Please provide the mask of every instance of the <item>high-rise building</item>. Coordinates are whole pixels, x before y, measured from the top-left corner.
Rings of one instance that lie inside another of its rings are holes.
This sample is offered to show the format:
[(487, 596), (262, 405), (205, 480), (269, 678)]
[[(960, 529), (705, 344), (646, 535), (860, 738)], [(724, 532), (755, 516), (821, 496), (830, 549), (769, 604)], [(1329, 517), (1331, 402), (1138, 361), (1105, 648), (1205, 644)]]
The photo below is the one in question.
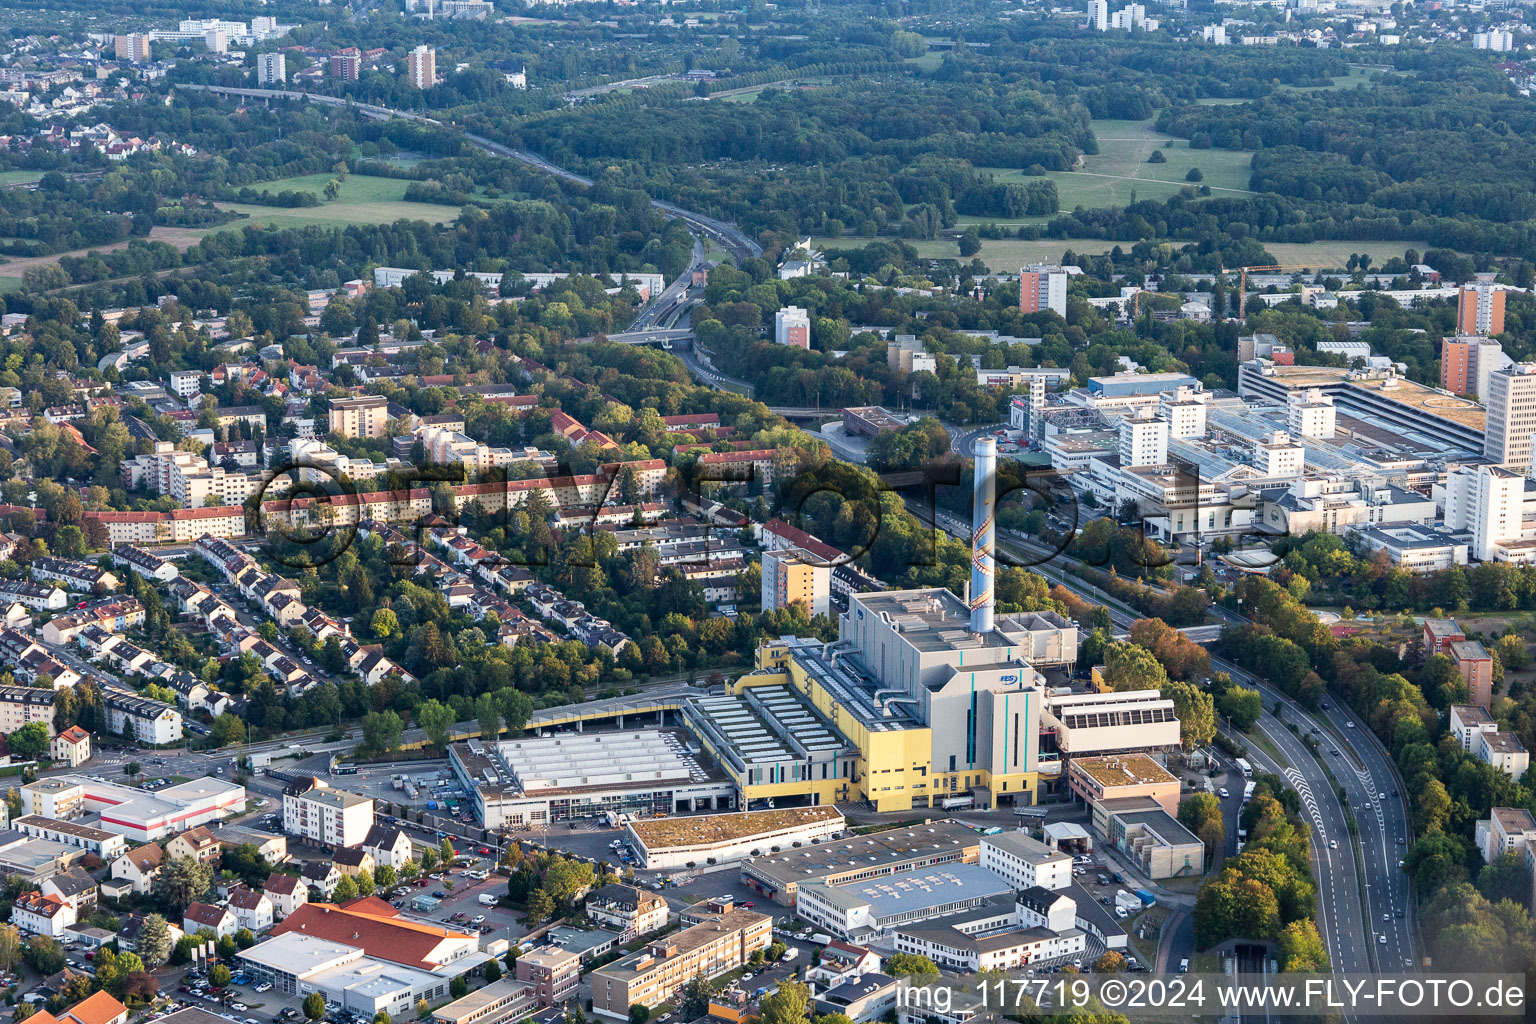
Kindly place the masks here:
[(1026, 314), (1040, 312), (1048, 309), (1065, 318), (1067, 309), (1067, 274), (1060, 266), (1032, 265), (1022, 269), (1020, 275), (1020, 310)]
[(1487, 413), (1483, 455), (1491, 462), (1523, 474), (1528, 472), (1531, 464), (1531, 435), (1536, 429), (1536, 363), (1516, 363), (1490, 374), (1486, 407)]
[(147, 34), (137, 33), (114, 36), (114, 53), (116, 58), (120, 60), (139, 61), (147, 61), (151, 58), (150, 43), (150, 38)]
[(215, 28), (205, 31), (204, 36), (205, 46), (208, 52), (217, 54), (228, 53), (229, 35), (222, 29)]
[(1501, 287), (1489, 281), (1480, 281), (1476, 283), (1462, 286), (1458, 298), (1457, 331), (1458, 335), (1475, 335), (1488, 336), (1504, 333), (1505, 292)]
[(1444, 339), (1441, 360), (1441, 386), (1454, 393), (1471, 395), (1481, 400), (1486, 398), (1489, 380), (1492, 373), (1509, 365), (1512, 361), (1504, 352), (1499, 341), (1484, 337), (1460, 335)]
[(1109, 18), (1108, 0), (1089, 0), (1088, 7), (1088, 20), (1090, 28), (1101, 32), (1107, 31)]
[(762, 561), (761, 606), (763, 611), (784, 608), (797, 601), (804, 603), (810, 616), (829, 614), (831, 574), (832, 567), (811, 553), (799, 548), (791, 548), (786, 550), (763, 552)]
[(810, 322), (806, 309), (794, 306), (786, 306), (775, 313), (775, 343), (782, 345), (789, 345), (809, 350), (810, 346)]
[(1305, 460), (1305, 449), (1286, 432), (1277, 430), (1255, 443), (1254, 462), (1261, 476), (1272, 479), (1284, 479), (1298, 477), (1302, 474)]
[(1288, 397), (1288, 432), (1293, 435), (1328, 440), (1333, 438), (1336, 432), (1336, 411), (1332, 397), (1319, 389), (1292, 392)]
[(1496, 467), (1481, 465), (1456, 467), (1447, 474), (1445, 490), (1444, 525), (1451, 531), (1471, 531), (1472, 539), (1469, 553), (1480, 560), (1489, 560), (1494, 557), (1496, 545), (1519, 538), (1522, 530), (1524, 479), (1520, 474)]
[(1182, 386), (1173, 391), (1159, 394), (1159, 416), (1169, 423), (1169, 436), (1176, 439), (1201, 438), (1205, 436), (1208, 393), (1196, 388)]
[(345, 81), (356, 81), (360, 78), (361, 56), (356, 53), (332, 54), (329, 59), (329, 68), (330, 76)]
[(286, 61), (283, 52), (259, 54), (257, 62), (257, 82), (262, 85), (282, 83), (286, 82)]
[(408, 78), (414, 87), (423, 90), (432, 88), (436, 83), (435, 50), (423, 44), (416, 47), (407, 54), (407, 66)]
[(1167, 465), (1167, 461), (1169, 426), (1167, 421), (1155, 418), (1155, 410), (1151, 408), (1142, 408), (1121, 421), (1119, 428), (1119, 455), (1121, 468)]

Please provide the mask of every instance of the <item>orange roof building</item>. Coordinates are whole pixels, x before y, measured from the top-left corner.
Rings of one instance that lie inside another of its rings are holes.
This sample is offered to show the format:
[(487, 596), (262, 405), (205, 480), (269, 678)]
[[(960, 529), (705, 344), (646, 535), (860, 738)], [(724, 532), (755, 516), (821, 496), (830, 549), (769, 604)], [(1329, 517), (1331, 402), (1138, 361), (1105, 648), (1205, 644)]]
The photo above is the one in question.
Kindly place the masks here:
[(461, 973), (454, 965), (463, 960), (465, 970), (484, 959), (466, 960), (479, 952), (479, 936), (454, 931), (402, 918), (392, 905), (375, 897), (364, 897), (345, 904), (310, 903), (298, 908), (272, 929), (273, 937), (295, 932), (362, 949), (367, 956), (434, 973), (456, 974)]

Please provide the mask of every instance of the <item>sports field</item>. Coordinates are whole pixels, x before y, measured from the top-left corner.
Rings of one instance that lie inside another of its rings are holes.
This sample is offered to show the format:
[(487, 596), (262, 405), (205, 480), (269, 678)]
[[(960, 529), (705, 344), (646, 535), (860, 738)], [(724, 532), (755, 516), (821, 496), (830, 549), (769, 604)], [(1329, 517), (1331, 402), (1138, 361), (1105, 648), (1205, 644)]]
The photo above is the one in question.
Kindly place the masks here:
[(335, 200), (323, 199), (325, 186), (336, 176), (323, 173), (258, 183), (251, 187), (274, 194), (287, 190), (309, 191), (322, 199), (319, 207), (282, 208), (254, 204), (218, 203), (219, 208), (249, 215), (249, 220), (238, 222), (237, 227), (247, 223), (282, 228), (316, 225), (329, 227), (385, 223), (403, 219), (442, 223), (455, 219), (461, 211), (456, 206), (404, 201), (403, 197), (410, 181), (354, 174), (341, 181), (340, 192)]

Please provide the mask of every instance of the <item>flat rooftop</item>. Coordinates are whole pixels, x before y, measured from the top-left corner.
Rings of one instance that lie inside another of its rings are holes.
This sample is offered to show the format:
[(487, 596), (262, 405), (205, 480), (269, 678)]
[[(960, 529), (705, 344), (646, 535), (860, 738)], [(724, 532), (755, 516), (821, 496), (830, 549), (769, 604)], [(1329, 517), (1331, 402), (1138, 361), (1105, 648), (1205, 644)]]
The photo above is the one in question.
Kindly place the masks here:
[[(738, 931), (771, 918), (750, 910), (735, 908), (709, 920), (656, 940), (647, 947), (599, 969), (595, 973), (621, 978), (632, 978), (649, 970), (660, 963), (717, 940), (723, 932)], [(658, 954), (653, 950), (673, 948), (677, 952), (669, 957)]]
[(312, 971), (330, 968), (358, 959), (362, 953), (361, 949), (315, 936), (292, 931), (265, 940), (241, 952), (240, 957), (282, 973), (303, 976)]
[(19, 817), (13, 820), (12, 827), (27, 825), (51, 830), (90, 842), (100, 843), (119, 838), (118, 834), (99, 829), (73, 821), (64, 821), (34, 814)]
[(1072, 769), (1086, 774), (1102, 787), (1109, 788), (1122, 786), (1167, 783), (1177, 785), (1178, 779), (1154, 759), (1143, 754), (1128, 754), (1108, 756), (1077, 758), (1072, 761)]
[(1173, 846), (1202, 844), (1201, 840), (1173, 817), (1159, 808), (1122, 813), (1115, 816), (1127, 825), (1138, 825), (1157, 835), (1168, 845)]
[(982, 837), (981, 843), (999, 849), (1030, 863), (1038, 864), (1071, 859), (1070, 855), (1053, 848), (1023, 832), (1017, 831), (1006, 831), (1000, 834)]
[(835, 754), (850, 746), (815, 710), (812, 705), (788, 685), (746, 686), (739, 695), (691, 698), (684, 713), (745, 766), (752, 763), (807, 759), (816, 754)]
[(970, 607), (952, 592), (943, 588), (918, 589), (857, 594), (850, 598), (868, 613), (878, 616), (887, 615), (900, 626), (903, 640), (921, 652), (991, 648), (1015, 648), (1025, 645), (1024, 637), (1033, 632), (1065, 628), (1071, 626), (1066, 620), (1052, 612), (996, 613), (993, 632), (978, 635), (970, 632)]
[(817, 881), (823, 878), (855, 871), (917, 862), (948, 855), (959, 857), (977, 849), (981, 838), (976, 831), (952, 819), (942, 819), (922, 825), (896, 829), (750, 859), (746, 863), (757, 874), (782, 886)]
[(1478, 726), (1495, 723), (1495, 720), (1487, 710), (1478, 705), (1452, 705), (1450, 710), (1455, 714), (1460, 722), (1466, 726)]
[(629, 827), (651, 851), (676, 846), (690, 846), (738, 841), (765, 834), (804, 825), (842, 820), (842, 814), (833, 806), (803, 807), (632, 821)]
[(597, 787), (626, 788), (666, 784), (687, 785), (707, 782), (710, 776), (674, 733), (660, 730), (580, 733), (497, 742), (496, 750), (522, 792), (530, 796), (550, 795), (562, 791)]
[[(987, 869), (975, 864), (953, 864), (898, 873), (844, 886), (832, 886), (821, 883), (811, 883), (818, 894), (839, 905), (852, 907), (867, 903), (877, 918), (938, 907), (964, 900), (1013, 894), (1013, 886)], [(802, 899), (807, 887), (801, 886)]]

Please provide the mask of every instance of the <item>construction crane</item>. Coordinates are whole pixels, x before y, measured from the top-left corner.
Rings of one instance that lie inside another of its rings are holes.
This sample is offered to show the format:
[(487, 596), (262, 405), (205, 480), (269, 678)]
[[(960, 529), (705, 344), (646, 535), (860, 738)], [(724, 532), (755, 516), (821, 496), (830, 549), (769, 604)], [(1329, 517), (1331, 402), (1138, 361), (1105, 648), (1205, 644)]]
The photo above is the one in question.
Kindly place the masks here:
[(1246, 282), (1248, 273), (1296, 271), (1313, 269), (1306, 265), (1254, 265), (1235, 268), (1240, 274), (1240, 283), (1238, 313), (1238, 320), (1246, 318)]

